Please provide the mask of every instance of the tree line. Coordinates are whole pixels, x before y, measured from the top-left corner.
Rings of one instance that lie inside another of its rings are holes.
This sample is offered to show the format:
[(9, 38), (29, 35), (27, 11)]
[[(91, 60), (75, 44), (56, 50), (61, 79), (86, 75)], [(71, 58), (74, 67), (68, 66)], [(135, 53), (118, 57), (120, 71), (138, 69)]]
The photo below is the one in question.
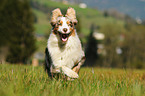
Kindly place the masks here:
[[(143, 25), (127, 23), (122, 27), (114, 24), (108, 24), (101, 27), (101, 28), (97, 30), (105, 35), (105, 39), (101, 41), (99, 40), (94, 39), (93, 35), (92, 37), (92, 32), (93, 32), (96, 30), (91, 27), (91, 31), (86, 48), (86, 55), (87, 59), (85, 63), (85, 66), (93, 66), (104, 67), (108, 67), (127, 68), (145, 68), (145, 42), (144, 44), (145, 38), (145, 26)], [(101, 50), (101, 53), (98, 52), (99, 46), (99, 44), (103, 44), (103, 48), (99, 49)], [(92, 31), (93, 29), (94, 31)]]
[(0, 7), (0, 47), (4, 47), (7, 49), (8, 53), (6, 56), (6, 61), (12, 63), (26, 63), (27, 61), (32, 55), (35, 51), (36, 50), (35, 41), (36, 41), (34, 35), (34, 30), (33, 25), (34, 21), (33, 17), (34, 18), (31, 8), (29, 4), (29, 0), (1, 0)]

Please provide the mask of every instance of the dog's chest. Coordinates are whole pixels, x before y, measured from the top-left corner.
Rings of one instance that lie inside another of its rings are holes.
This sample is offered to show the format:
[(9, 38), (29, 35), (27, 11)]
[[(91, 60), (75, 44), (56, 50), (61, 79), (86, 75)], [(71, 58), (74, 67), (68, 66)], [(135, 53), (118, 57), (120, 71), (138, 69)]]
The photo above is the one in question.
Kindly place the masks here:
[(80, 41), (77, 36), (73, 37), (69, 37), (69, 39), (66, 44), (67, 45), (59, 45), (57, 38), (53, 35), (52, 36), (50, 35), (48, 42), (48, 50), (50, 53), (52, 60), (53, 64), (55, 67), (66, 66), (70, 68), (72, 68), (76, 62), (77, 62), (81, 59), (84, 54), (82, 50), (81, 44)]

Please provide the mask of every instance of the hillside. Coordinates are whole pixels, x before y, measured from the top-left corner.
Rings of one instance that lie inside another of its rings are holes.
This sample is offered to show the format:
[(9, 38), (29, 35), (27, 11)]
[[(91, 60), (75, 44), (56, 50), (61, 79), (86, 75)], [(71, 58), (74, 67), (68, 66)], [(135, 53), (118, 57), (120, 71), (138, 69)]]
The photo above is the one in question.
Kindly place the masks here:
[(143, 19), (145, 19), (145, 11), (144, 13), (145, 9), (145, 0), (83, 0), (81, 1), (85, 3), (90, 7), (97, 8), (102, 10), (106, 10), (112, 8), (117, 9), (119, 11), (125, 13), (123, 14), (127, 14), (135, 18), (138, 18), (136, 17)]
[(76, 5), (71, 5), (63, 4), (58, 2), (54, 2), (47, 0), (40, 0), (42, 1), (36, 0), (32, 0), (32, 4), (31, 4), (33, 8), (33, 11), (36, 16), (38, 20), (39, 21), (35, 24), (36, 32), (37, 33), (42, 34), (49, 33), (51, 27), (49, 23), (50, 18), (51, 14), (51, 11), (56, 8), (60, 8), (63, 12), (64, 14), (65, 12), (66, 11), (68, 7), (72, 7), (76, 10), (77, 16), (77, 17), (79, 20), (79, 21), (81, 28), (81, 32), (85, 35), (83, 36), (87, 36), (88, 35), (90, 31), (90, 27), (93, 22), (95, 25), (102, 26), (108, 24), (112, 24), (114, 23), (120, 25), (121, 27), (124, 23), (123, 21), (117, 20), (111, 17), (109, 17), (105, 18), (101, 12), (97, 10), (89, 8), (84, 9), (80, 8)]

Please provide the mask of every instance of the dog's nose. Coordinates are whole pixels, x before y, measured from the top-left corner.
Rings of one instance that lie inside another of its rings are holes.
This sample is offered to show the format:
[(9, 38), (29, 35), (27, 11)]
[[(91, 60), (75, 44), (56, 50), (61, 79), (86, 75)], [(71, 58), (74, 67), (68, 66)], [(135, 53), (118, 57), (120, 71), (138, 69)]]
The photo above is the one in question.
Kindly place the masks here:
[(63, 31), (66, 32), (67, 32), (67, 28), (63, 28)]

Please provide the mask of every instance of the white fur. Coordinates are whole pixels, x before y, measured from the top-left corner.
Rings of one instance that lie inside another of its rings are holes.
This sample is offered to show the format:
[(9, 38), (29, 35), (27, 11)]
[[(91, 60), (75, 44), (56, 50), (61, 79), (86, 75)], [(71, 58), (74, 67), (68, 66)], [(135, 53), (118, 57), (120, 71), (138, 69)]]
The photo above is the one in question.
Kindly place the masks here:
[[(66, 22), (67, 22), (67, 18), (65, 17), (60, 17), (57, 19), (63, 21), (63, 22), (62, 26), (59, 26), (58, 31), (64, 33), (69, 33), (70, 32), (70, 28)], [(63, 32), (64, 27), (65, 28), (67, 28), (67, 32)]]
[(78, 74), (72, 70), (70, 69), (74, 66), (75, 62), (80, 61), (81, 59), (84, 55), (84, 53), (82, 49), (81, 43), (76, 32), (75, 31), (75, 36), (71, 36), (69, 37), (67, 43), (66, 41), (66, 45), (61, 45), (61, 43), (60, 39), (58, 39), (57, 35), (56, 35), (53, 33), (51, 33), (49, 38), (48, 41), (48, 45), (47, 43), (48, 50), (50, 53), (53, 64), (52, 65), (53, 69), (59, 69), (65, 74), (70, 77), (74, 78), (78, 78)]

